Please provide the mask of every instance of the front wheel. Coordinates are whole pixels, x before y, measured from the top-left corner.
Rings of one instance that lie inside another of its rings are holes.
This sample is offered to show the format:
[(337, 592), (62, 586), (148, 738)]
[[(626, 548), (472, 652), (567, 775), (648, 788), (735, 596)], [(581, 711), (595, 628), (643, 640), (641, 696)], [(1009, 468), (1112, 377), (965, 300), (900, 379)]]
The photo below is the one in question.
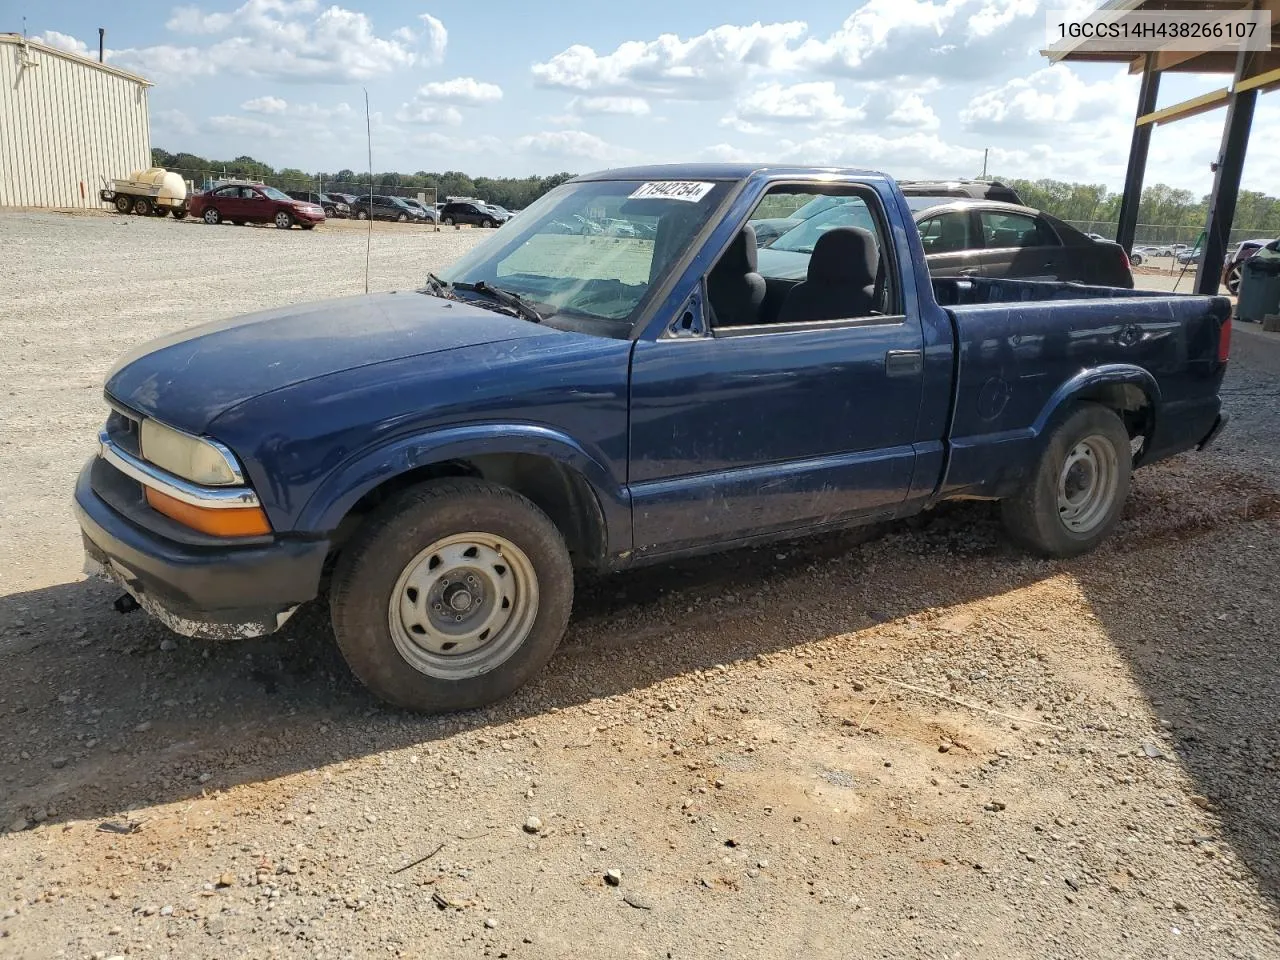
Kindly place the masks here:
[(455, 222), (453, 217), (446, 216), (442, 221), (445, 226), (453, 226)]
[(134, 203), (133, 210), (134, 214), (140, 216), (147, 216), (151, 215), (152, 209), (150, 201), (146, 198), (137, 198)]
[(187, 215), (187, 209), (183, 206), (171, 208), (171, 214), (174, 219), (183, 220)]
[(552, 656), (566, 628), (572, 603), (573, 579), (568, 550), (557, 528), (537, 506), (512, 490), (474, 478), (431, 481), (389, 500), (358, 532), (337, 562), (331, 594), (331, 614), (338, 645), (354, 673), (375, 695), (395, 705), (427, 713), (482, 707), (505, 697), (527, 682)]
[(124, 195), (118, 195), (115, 199), (114, 204), (118, 213), (124, 214), (128, 214), (132, 208), (133, 202), (132, 198)]
[(279, 229), (289, 229), (293, 226), (294, 220), (292, 216), (287, 212), (282, 210), (276, 213), (274, 220), (275, 226)]
[(496, 222), (491, 219), (486, 218), (481, 225), (484, 228), (494, 228), (497, 226)]
[(1130, 438), (1123, 422), (1113, 410), (1090, 402), (1077, 408), (1049, 432), (1042, 454), (1025, 489), (1018, 496), (1001, 502), (1003, 524), (1011, 538), (1029, 549), (1044, 556), (1062, 558), (1075, 556), (1092, 550), (1115, 529), (1130, 488), (1132, 461)]
[(369, 214), (367, 210), (360, 209), (356, 215), (358, 220), (364, 221), (369, 219)]
[(408, 221), (408, 215), (402, 212), (397, 215), (397, 221), (403, 223)]

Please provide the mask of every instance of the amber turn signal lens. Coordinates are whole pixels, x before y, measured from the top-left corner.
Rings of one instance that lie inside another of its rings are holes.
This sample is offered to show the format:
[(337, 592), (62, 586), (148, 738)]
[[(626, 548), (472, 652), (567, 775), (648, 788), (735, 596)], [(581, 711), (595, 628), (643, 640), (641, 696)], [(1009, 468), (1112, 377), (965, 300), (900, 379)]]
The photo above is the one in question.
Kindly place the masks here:
[(188, 504), (150, 487), (145, 487), (145, 493), (148, 504), (158, 512), (190, 528), (210, 535), (230, 537), (257, 536), (271, 533), (271, 528), (262, 507), (207, 508)]

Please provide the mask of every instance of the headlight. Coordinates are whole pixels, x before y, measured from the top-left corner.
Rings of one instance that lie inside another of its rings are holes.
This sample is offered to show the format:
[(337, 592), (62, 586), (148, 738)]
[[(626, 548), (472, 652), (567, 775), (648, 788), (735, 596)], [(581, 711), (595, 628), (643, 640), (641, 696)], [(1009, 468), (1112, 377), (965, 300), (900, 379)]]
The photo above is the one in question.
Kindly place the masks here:
[(231, 452), (218, 444), (177, 431), (147, 417), (141, 424), (141, 451), (143, 458), (155, 465), (181, 478), (200, 484), (213, 486), (243, 484), (243, 475)]

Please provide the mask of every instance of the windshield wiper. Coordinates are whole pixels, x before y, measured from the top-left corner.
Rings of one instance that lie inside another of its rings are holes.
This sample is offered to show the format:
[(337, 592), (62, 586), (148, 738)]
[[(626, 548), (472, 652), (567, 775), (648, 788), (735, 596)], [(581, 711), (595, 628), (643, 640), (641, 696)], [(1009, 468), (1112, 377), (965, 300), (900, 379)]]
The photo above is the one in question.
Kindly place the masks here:
[(523, 297), (515, 293), (492, 286), (482, 280), (475, 283), (453, 283), (450, 288), (479, 293), (513, 310), (525, 319), (535, 323), (543, 322), (543, 316)]
[(451, 284), (443, 280), (433, 273), (428, 272), (427, 277), (426, 289), (431, 295), (447, 298), (451, 298)]

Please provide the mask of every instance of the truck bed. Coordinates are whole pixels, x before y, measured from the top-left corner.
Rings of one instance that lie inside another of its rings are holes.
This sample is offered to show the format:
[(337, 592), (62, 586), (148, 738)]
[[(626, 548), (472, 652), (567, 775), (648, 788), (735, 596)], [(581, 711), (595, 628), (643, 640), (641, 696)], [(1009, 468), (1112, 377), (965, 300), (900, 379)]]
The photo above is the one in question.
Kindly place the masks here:
[(952, 454), (943, 493), (951, 496), (1004, 497), (1020, 486), (1034, 460), (1039, 435), (1050, 425), (1062, 396), (1099, 395), (1124, 406), (1143, 438), (1136, 462), (1146, 463), (1193, 448), (1213, 427), (1220, 411), (1216, 393), (1226, 366), (1220, 343), (1229, 336), (1230, 302), (1226, 297), (1196, 296), (1065, 283), (976, 279), (933, 279), (937, 299), (952, 319), (955, 339), (957, 387), (952, 427)]

